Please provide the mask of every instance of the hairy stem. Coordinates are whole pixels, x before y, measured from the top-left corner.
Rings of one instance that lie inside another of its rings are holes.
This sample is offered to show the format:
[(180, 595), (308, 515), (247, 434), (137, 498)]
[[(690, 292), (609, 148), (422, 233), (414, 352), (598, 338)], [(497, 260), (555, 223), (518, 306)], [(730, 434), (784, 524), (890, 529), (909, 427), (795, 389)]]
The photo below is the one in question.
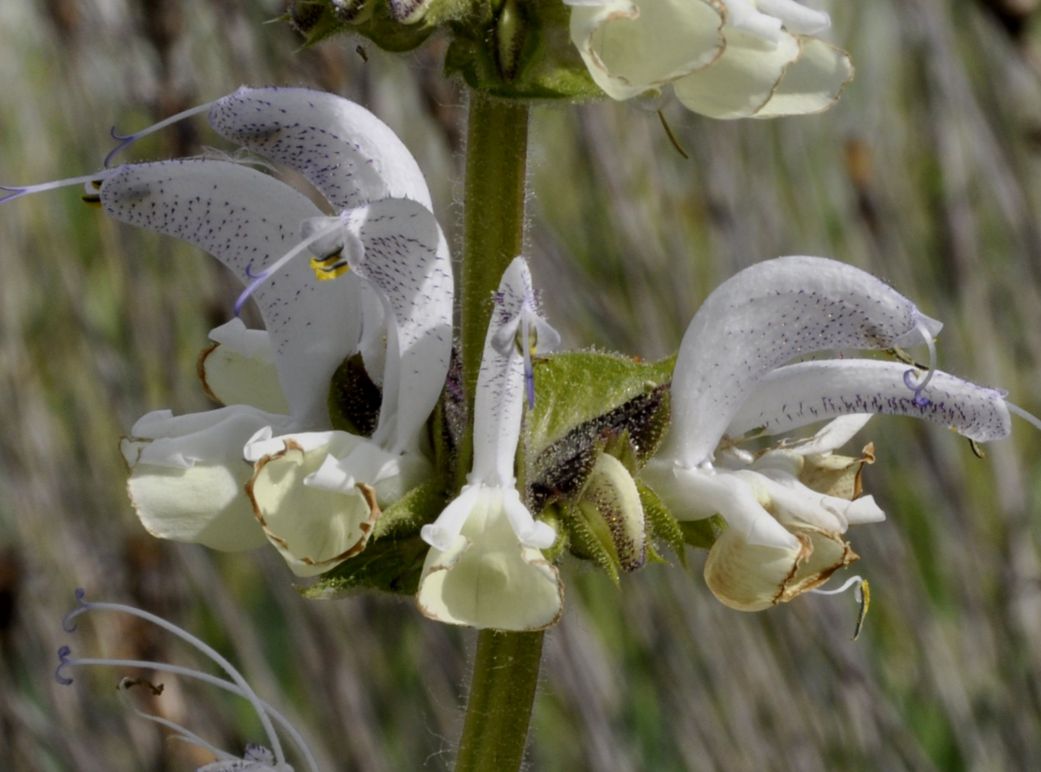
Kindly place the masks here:
[(463, 378), (468, 410), (468, 422), (457, 460), (456, 484), (460, 486), (472, 462), (473, 404), (485, 336), (491, 315), (492, 297), (507, 266), (521, 252), (523, 236), (528, 122), (528, 108), (524, 105), (496, 99), (475, 91), (470, 94), (466, 155), (464, 227), (465, 242), (461, 281), (461, 339)]
[(521, 767), (539, 672), (544, 632), (502, 632), (483, 629), (479, 634), (465, 722), (456, 765), (456, 772), (514, 772)]

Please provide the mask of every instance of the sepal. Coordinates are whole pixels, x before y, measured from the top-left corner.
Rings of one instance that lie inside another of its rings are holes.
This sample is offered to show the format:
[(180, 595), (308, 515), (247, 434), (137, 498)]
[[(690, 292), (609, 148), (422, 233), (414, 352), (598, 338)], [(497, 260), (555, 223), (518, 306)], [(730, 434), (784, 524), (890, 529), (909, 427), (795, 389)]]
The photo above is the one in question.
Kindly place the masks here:
[(592, 560), (617, 584), (622, 573), (629, 573), (642, 567), (646, 561), (647, 551), (645, 517), (640, 494), (632, 477), (625, 465), (615, 457), (607, 454), (600, 454), (576, 503), (563, 506), (565, 527), (568, 531), (572, 553), (581, 558)]

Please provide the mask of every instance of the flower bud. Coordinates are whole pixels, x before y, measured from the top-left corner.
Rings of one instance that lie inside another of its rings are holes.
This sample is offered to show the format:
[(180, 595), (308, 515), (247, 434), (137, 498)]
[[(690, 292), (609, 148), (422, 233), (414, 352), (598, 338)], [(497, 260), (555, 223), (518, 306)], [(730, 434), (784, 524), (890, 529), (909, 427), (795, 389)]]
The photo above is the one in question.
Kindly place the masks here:
[(598, 456), (576, 506), (568, 508), (567, 521), (571, 537), (572, 551), (579, 556), (593, 560), (617, 582), (620, 573), (629, 573), (642, 567), (646, 558), (646, 535), (644, 511), (636, 485), (626, 466), (615, 457), (605, 453)]

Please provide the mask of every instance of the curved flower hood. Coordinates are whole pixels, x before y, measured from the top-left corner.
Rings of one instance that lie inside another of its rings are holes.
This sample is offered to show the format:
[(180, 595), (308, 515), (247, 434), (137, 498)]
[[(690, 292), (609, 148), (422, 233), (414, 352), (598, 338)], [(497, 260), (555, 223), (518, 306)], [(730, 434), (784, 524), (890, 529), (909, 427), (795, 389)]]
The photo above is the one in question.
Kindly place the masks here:
[[(882, 413), (910, 415), (938, 422), (980, 442), (1000, 438), (1009, 433), (1009, 409), (1000, 392), (978, 386), (937, 371), (925, 375), (898, 363), (851, 359), (809, 362), (785, 366), (789, 360), (823, 351), (848, 348), (881, 349), (931, 343), (941, 324), (921, 314), (912, 302), (867, 273), (832, 260), (809, 257), (786, 257), (759, 263), (732, 277), (709, 296), (690, 324), (682, 342), (671, 387), (673, 418), (663, 449), (644, 469), (644, 478), (680, 519), (698, 519), (720, 513), (739, 537), (750, 545), (797, 550), (801, 542), (785, 526), (786, 518), (841, 534), (849, 524), (878, 520), (884, 516), (871, 499), (840, 500), (809, 489), (784, 470), (760, 471), (748, 454), (733, 447), (728, 439), (748, 431), (775, 434), (835, 416)], [(843, 436), (834, 430), (816, 443), (829, 452)]]

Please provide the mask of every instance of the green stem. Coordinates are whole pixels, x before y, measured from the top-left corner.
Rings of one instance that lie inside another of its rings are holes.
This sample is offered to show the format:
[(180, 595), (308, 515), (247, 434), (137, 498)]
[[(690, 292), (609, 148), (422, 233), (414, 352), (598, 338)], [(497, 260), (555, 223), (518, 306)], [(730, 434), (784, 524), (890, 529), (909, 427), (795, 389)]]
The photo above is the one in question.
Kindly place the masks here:
[[(472, 464), (473, 407), (484, 342), (492, 311), (492, 297), (508, 264), (521, 253), (523, 238), (528, 124), (528, 107), (514, 102), (501, 101), (475, 91), (470, 93), (464, 211), (465, 242), (461, 282), (461, 337), (463, 380), (467, 402), (467, 425), (456, 461), (456, 484), (459, 488)], [(543, 633), (512, 633), (484, 630), (479, 633), (465, 721), (456, 767), (456, 772), (517, 772), (522, 762), (540, 666)]]
[(467, 402), (468, 423), (457, 459), (456, 487), (461, 485), (472, 461), (473, 404), (485, 336), (491, 316), (492, 297), (507, 266), (521, 252), (523, 236), (528, 122), (528, 109), (526, 105), (500, 100), (473, 90), (470, 95), (466, 153), (464, 229), (465, 244), (461, 280), (461, 339), (463, 379)]
[(519, 770), (523, 757), (539, 671), (544, 632), (509, 633), (483, 629), (479, 634), (466, 717), (455, 770), (459, 772), (512, 772)]

